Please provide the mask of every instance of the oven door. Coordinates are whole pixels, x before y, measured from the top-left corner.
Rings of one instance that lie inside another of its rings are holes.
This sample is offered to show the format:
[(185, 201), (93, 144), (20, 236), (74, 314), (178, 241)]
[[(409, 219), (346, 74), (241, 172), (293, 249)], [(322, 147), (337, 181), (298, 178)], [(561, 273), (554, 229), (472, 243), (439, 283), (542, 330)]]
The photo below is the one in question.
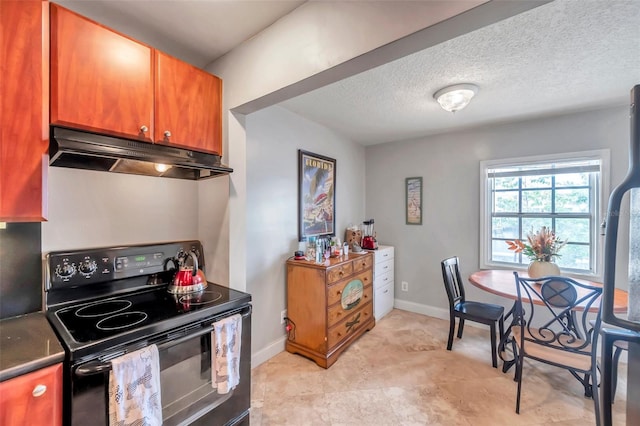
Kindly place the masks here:
[[(66, 418), (66, 423), (74, 425), (108, 425), (108, 385), (110, 364), (108, 360), (150, 344), (156, 344), (159, 350), (163, 422), (164, 426), (196, 424), (202, 417), (208, 424), (225, 425), (236, 424), (247, 419), (250, 404), (251, 344), (251, 305), (244, 307), (204, 321), (164, 333), (162, 337), (145, 342), (136, 342), (120, 350), (83, 362), (71, 366), (71, 397), (69, 409), (70, 418)], [(234, 389), (226, 394), (219, 394), (212, 385), (212, 372), (211, 335), (213, 322), (236, 313), (243, 315), (240, 363), (240, 382)]]

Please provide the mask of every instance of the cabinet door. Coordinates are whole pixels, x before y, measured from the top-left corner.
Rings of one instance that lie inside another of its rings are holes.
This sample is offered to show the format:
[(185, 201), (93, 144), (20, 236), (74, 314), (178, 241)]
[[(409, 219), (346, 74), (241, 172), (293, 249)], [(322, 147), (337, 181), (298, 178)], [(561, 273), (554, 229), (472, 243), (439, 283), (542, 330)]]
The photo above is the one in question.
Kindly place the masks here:
[(155, 111), (155, 142), (183, 147), (190, 149), (222, 155), (221, 108), (222, 82), (215, 76), (156, 50)]
[(0, 426), (28, 425), (33, 426), (57, 426), (62, 424), (62, 365), (58, 364), (24, 375), (0, 383)]
[(48, 166), (48, 110), (49, 94), (48, 4), (39, 0), (17, 1), (0, 0), (0, 47), (1, 51), (0, 72), (0, 220), (23, 222), (45, 220), (47, 213), (47, 195), (46, 186)]
[(52, 3), (51, 8), (51, 123), (120, 136), (151, 140), (153, 112), (153, 96), (152, 49), (59, 6)]

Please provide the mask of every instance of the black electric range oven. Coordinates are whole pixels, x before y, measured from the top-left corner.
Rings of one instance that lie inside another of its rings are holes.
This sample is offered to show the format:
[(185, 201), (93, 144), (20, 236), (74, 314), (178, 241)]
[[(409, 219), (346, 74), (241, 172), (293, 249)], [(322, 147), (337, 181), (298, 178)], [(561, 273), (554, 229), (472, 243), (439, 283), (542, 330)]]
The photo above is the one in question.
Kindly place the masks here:
[[(171, 294), (168, 288), (175, 271), (165, 269), (175, 263), (167, 261), (181, 251), (194, 251), (204, 269), (203, 247), (198, 240), (167, 243), (93, 249), (48, 253), (45, 262), (45, 304), (48, 318), (65, 348), (63, 412), (64, 425), (108, 425), (110, 360), (153, 344), (158, 347), (163, 425), (228, 425), (249, 424), (251, 357), (251, 295), (211, 283), (203, 291), (184, 294)], [(240, 314), (242, 319), (239, 384), (227, 394), (219, 394), (212, 384), (212, 337), (213, 323), (235, 314)]]

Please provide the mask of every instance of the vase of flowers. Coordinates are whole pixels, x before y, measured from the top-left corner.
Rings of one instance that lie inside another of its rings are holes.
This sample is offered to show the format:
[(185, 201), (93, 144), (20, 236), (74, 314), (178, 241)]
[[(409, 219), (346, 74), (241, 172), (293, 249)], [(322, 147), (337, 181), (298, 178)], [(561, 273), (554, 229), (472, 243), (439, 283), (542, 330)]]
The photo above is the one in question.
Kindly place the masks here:
[(516, 253), (522, 253), (529, 258), (531, 262), (528, 269), (528, 275), (532, 278), (536, 278), (553, 275), (560, 275), (560, 269), (554, 262), (555, 258), (560, 257), (559, 251), (568, 241), (559, 239), (554, 231), (544, 225), (536, 232), (531, 231), (527, 236), (527, 242), (518, 239), (511, 241), (506, 241), (508, 248)]

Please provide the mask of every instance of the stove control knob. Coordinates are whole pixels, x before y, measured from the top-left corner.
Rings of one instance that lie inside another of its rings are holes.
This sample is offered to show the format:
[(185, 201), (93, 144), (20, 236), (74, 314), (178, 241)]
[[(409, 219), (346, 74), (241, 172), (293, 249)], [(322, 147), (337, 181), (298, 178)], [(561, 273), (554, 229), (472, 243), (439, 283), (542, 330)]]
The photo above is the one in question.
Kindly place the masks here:
[(97, 264), (95, 260), (89, 259), (85, 259), (79, 264), (78, 269), (81, 275), (82, 275), (88, 278), (97, 270)]
[(60, 278), (66, 281), (70, 279), (76, 272), (76, 268), (74, 263), (65, 262), (57, 265), (55, 269), (55, 274)]

